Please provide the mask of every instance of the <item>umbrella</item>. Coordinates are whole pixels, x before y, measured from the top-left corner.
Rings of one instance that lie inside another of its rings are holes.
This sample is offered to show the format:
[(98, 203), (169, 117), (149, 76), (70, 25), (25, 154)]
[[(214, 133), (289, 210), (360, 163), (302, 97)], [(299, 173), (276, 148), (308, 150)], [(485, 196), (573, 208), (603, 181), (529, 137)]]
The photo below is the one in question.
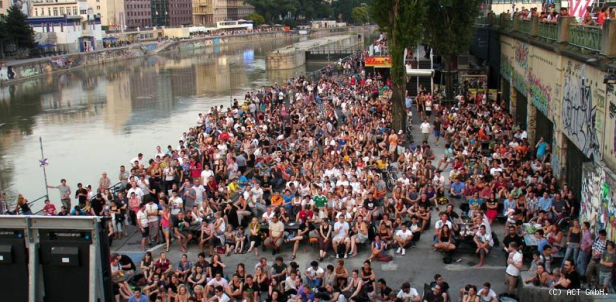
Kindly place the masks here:
[(39, 43), (38, 48), (52, 48), (58, 46), (55, 44), (40, 44)]
[(114, 41), (119, 40), (119, 38), (115, 37), (105, 37), (107, 38), (103, 38), (103, 40), (107, 40)]

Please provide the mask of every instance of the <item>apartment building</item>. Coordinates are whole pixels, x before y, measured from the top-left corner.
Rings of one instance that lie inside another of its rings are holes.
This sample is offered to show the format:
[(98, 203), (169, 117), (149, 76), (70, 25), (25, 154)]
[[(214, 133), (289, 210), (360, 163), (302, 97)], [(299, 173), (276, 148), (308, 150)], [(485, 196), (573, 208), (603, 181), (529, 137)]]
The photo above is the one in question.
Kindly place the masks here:
[(244, 3), (243, 0), (192, 0), (192, 4), (193, 24), (203, 26), (215, 26), (216, 22), (230, 20), (238, 20), (244, 18), (251, 13), (254, 12), (254, 7)]
[(150, 28), (152, 25), (152, 19), (151, 0), (124, 0), (125, 4), (126, 24), (127, 27), (132, 29), (137, 28)]

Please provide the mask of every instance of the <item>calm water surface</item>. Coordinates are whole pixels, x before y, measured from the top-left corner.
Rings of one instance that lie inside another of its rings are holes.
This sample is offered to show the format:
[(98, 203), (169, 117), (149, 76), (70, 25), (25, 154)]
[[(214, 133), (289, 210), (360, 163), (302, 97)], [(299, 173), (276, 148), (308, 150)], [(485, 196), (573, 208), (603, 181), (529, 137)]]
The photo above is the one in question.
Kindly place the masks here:
[[(176, 146), (182, 132), (195, 124), (197, 114), (217, 105), (229, 105), (229, 95), (240, 98), (247, 90), (280, 81), (306, 71), (306, 66), (296, 70), (274, 72), (265, 70), (265, 55), (273, 49), (297, 42), (297, 38), (290, 37), (248, 45), (238, 44), (179, 53), (169, 53), (102, 66), (94, 66), (68, 73), (52, 75), (26, 81), (0, 89), (0, 188), (8, 191), (11, 198), (20, 192), (31, 201), (45, 194), (43, 172), (39, 165), (40, 154), (39, 137), (43, 138), (45, 156), (48, 160), (47, 174), (50, 185), (58, 185), (61, 178), (66, 178), (74, 193), (78, 181), (96, 187), (102, 172), (107, 172), (113, 183), (117, 182), (119, 165), (125, 165), (141, 151), (147, 159), (153, 157), (157, 144), (164, 148), (169, 144)], [(59, 210), (59, 190), (50, 189), (50, 195)], [(309, 71), (321, 66), (308, 66)], [(42, 206), (33, 206), (35, 211)]]

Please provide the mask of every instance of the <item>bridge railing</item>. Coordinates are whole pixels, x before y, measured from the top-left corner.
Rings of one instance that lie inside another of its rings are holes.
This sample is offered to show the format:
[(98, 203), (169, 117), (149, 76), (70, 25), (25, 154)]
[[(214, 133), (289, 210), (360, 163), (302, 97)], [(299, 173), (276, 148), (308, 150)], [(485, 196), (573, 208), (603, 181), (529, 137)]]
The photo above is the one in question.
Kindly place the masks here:
[[(488, 14), (487, 19), (479, 18), (475, 22), (477, 27), (486, 27), (499, 26), (494, 28), (503, 33), (514, 35), (524, 35), (528, 36), (532, 39), (537, 38), (550, 43), (557, 43), (574, 48), (578, 49), (582, 52), (598, 53), (608, 57), (616, 57), (616, 44), (609, 38), (616, 33), (616, 19), (606, 19), (602, 26), (589, 26), (577, 23), (575, 17), (569, 16), (557, 18), (557, 22), (547, 22), (540, 20), (538, 16), (533, 16), (529, 19), (520, 18), (519, 14), (515, 13), (512, 19), (510, 14), (503, 13), (498, 16), (492, 14)], [(484, 25), (486, 19), (488, 24)]]

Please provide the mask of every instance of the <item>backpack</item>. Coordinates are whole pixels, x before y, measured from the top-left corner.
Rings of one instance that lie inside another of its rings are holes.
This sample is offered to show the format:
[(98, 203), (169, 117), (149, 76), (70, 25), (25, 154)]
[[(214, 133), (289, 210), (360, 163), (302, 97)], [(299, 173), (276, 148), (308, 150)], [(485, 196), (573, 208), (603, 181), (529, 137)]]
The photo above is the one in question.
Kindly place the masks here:
[(445, 256), (443, 259), (444, 264), (451, 264), (452, 262), (452, 257), (450, 256)]

